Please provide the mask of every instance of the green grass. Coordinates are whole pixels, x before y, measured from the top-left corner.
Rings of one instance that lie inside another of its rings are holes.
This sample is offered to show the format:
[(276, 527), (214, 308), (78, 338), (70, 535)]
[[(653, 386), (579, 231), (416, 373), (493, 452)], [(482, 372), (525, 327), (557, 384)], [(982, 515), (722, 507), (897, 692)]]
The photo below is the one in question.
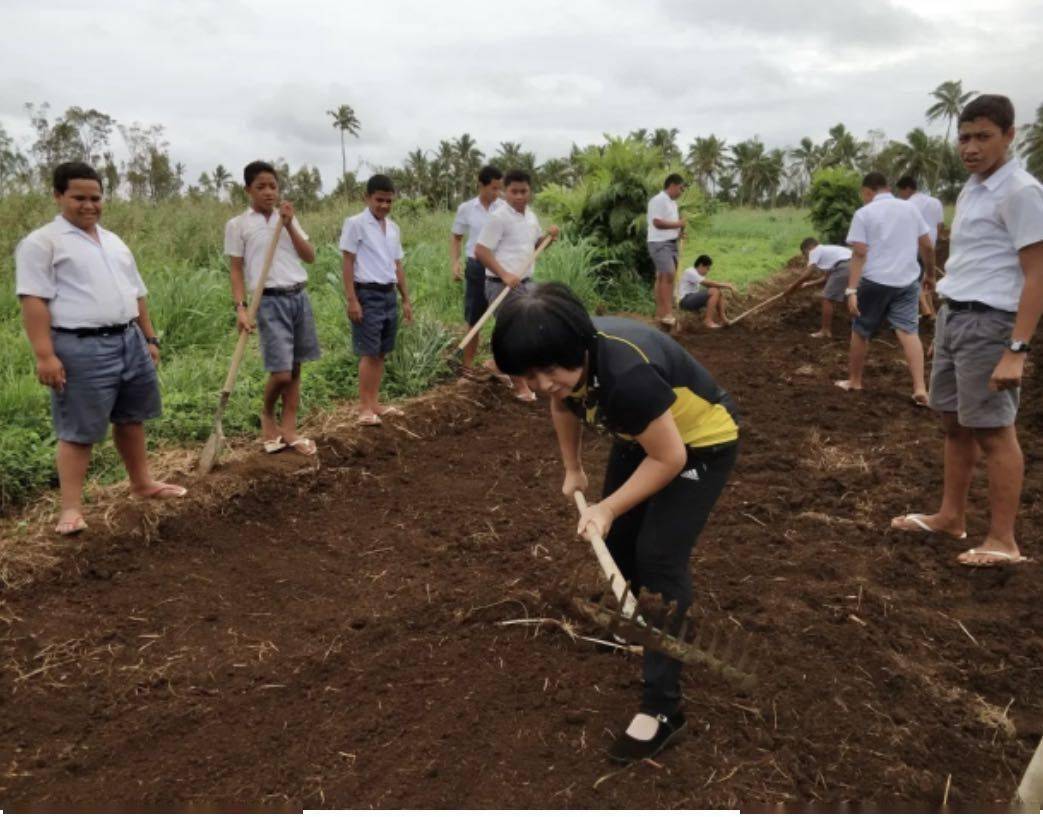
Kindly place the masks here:
[[(152, 205), (119, 201), (107, 205), (102, 223), (123, 238), (132, 249), (149, 290), (149, 309), (163, 340), (160, 374), (165, 415), (148, 426), (149, 445), (198, 446), (209, 435), (216, 401), (235, 342), (235, 322), (222, 247), (224, 222), (243, 207), (206, 200)], [(0, 358), (0, 515), (7, 512), (55, 482), (53, 463), (54, 444), (47, 391), (36, 383), (34, 362), (23, 332), (13, 280), (13, 249), (22, 236), (53, 217), (53, 203), (44, 195), (0, 198), (0, 343), (5, 351)], [(423, 213), (398, 217), (405, 243), (405, 265), (416, 316), (415, 325), (402, 328), (383, 383), (386, 397), (397, 398), (419, 394), (447, 375), (446, 356), (464, 329), (461, 315), (462, 285), (451, 282), (447, 252), (451, 213)], [(344, 217), (362, 209), (360, 203), (326, 202), (317, 210), (299, 215), (317, 250), (317, 259), (309, 268), (309, 285), (323, 357), (303, 368), (302, 415), (357, 396), (357, 360), (350, 349), (350, 331), (345, 314), (337, 242)], [(774, 271), (790, 257), (808, 229), (804, 212), (741, 210), (720, 212), (685, 247), (686, 263), (703, 251), (715, 258), (713, 277), (745, 285)], [(537, 278), (567, 282), (591, 309), (652, 313), (651, 287), (632, 277), (607, 282), (597, 273), (593, 246), (566, 237), (546, 251), (537, 264)], [(252, 435), (259, 429), (257, 414), (265, 377), (253, 340), (223, 422), (227, 435)], [(104, 482), (122, 479), (123, 472), (110, 440), (96, 449), (91, 476)]]

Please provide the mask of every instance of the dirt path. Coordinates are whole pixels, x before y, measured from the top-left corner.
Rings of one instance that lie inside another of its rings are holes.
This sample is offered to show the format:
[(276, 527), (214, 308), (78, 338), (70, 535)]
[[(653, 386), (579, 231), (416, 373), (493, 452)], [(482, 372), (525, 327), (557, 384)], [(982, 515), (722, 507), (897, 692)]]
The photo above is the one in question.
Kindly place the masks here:
[[(912, 408), (897, 349), (874, 345), (865, 395), (847, 396), (828, 384), (843, 372), (844, 342), (814, 343), (815, 305), (810, 301), (727, 332), (687, 334), (682, 339), (734, 394), (745, 417), (740, 465), (694, 556), (698, 610), (753, 633), (766, 651), (758, 691), (746, 698), (697, 671), (685, 678), (690, 736), (656, 762), (618, 771), (602, 750), (631, 714), (638, 695), (639, 662), (574, 642), (557, 629), (497, 625), (505, 619), (567, 613), (552, 601), (559, 581), (593, 559), (570, 533), (574, 512), (559, 493), (560, 468), (546, 412), (517, 404), (485, 386), (416, 410), (400, 427), (377, 430), (360, 446), (329, 438), (317, 473), (294, 455), (258, 463), (248, 492), (225, 509), (187, 513), (164, 522), (154, 539), (93, 537), (50, 578), (0, 597), (0, 807), (7, 809), (270, 809), (396, 807), (732, 807), (751, 803), (910, 804), (937, 809), (951, 774), (949, 805), (1005, 803), (1031, 753), (1043, 712), (1043, 553), (1037, 531), (1043, 519), (1041, 388), (1032, 384), (1021, 424), (1029, 471), (1020, 535), (1034, 562), (1012, 570), (972, 571), (954, 565), (955, 543), (885, 531), (892, 514), (927, 508), (939, 489), (940, 438), (930, 415)], [(971, 540), (984, 530), (982, 482), (977, 482)], [(591, 444), (588, 471), (598, 475), (607, 445)]]

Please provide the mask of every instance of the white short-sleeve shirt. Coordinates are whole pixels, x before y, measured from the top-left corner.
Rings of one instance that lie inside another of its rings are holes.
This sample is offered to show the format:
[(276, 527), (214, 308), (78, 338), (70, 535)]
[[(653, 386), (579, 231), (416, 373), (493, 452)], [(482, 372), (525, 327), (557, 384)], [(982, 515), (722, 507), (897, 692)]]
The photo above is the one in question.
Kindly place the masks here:
[(883, 285), (895, 287), (907, 287), (919, 278), (920, 270), (917, 261), (919, 236), (929, 235), (929, 228), (914, 204), (897, 198), (890, 193), (881, 192), (876, 194), (873, 201), (856, 211), (846, 240), (848, 244), (863, 243), (869, 247), (862, 275), (866, 280)]
[(487, 209), (481, 202), (480, 197), (477, 196), (460, 204), (457, 210), (451, 230), (454, 235), (461, 236), (467, 235), (465, 250), (467, 258), (475, 258), (474, 250), (482, 230), (493, 213), (503, 206), (509, 206), (501, 199), (495, 199)]
[(649, 200), (647, 211), (647, 242), (661, 242), (677, 239), (680, 233), (679, 228), (669, 229), (660, 229), (654, 226), (654, 219), (658, 218), (664, 220), (675, 221), (679, 220), (679, 213), (677, 203), (663, 190)]
[(945, 268), (946, 274), (938, 285), (938, 293), (945, 298), (960, 301), (979, 301), (995, 308), (1011, 312), (1017, 311), (1024, 283), (1024, 275), (1018, 255), (1018, 250), (1043, 241), (1043, 186), (1015, 160), (1009, 160), (984, 181), (976, 174), (966, 182), (958, 198), (950, 238), (950, 253)]
[(48, 302), (52, 327), (85, 328), (111, 326), (127, 323), (138, 316), (138, 299), (148, 294), (130, 250), (118, 236), (97, 225), (98, 241), (59, 215), (52, 222), (32, 232), (19, 243), (15, 252), (16, 294), (40, 297)]
[(944, 208), (939, 199), (918, 191), (907, 199), (916, 206), (928, 226), (932, 245), (937, 245), (938, 225), (944, 221)]
[(839, 264), (850, 260), (853, 254), (850, 248), (837, 245), (829, 245), (819, 244), (810, 251), (808, 257), (808, 263), (825, 272), (831, 271)]
[(688, 295), (699, 291), (702, 283), (706, 278), (694, 266), (686, 269), (682, 272), (679, 287), (678, 295), (681, 300)]
[[(267, 216), (251, 208), (226, 222), (224, 247), (225, 255), (244, 259), (245, 276), (248, 287), (252, 289), (259, 278), (273, 231), (282, 220), (276, 211)], [(307, 281), (307, 273), (301, 262), (288, 231), (282, 229), (265, 287), (286, 288)], [(293, 225), (306, 241), (308, 237), (294, 216)]]
[(339, 246), (340, 250), (355, 254), (354, 281), (360, 283), (393, 284), (397, 282), (396, 262), (404, 257), (398, 226), (389, 218), (384, 218), (384, 228), (369, 208), (358, 214), (346, 219), (343, 225)]
[[(498, 262), (508, 271), (524, 279), (533, 276), (535, 263), (528, 263), (534, 251), (542, 231), (538, 218), (531, 208), (526, 207), (524, 213), (520, 213), (512, 206), (505, 204), (489, 217), (478, 238), (477, 242), (490, 250)], [(496, 278), (495, 274), (487, 270), (487, 278)]]

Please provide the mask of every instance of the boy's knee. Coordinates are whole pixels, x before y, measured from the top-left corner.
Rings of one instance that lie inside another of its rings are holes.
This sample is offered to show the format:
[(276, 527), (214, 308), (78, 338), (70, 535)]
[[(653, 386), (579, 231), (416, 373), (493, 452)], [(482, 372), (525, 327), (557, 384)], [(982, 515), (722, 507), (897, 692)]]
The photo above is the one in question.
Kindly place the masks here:
[(1018, 447), (1016, 432), (1013, 426), (1004, 426), (1006, 427), (971, 429), (974, 438), (987, 456), (1012, 450)]
[[(281, 372), (273, 372), (269, 373), (269, 379), (272, 384), (277, 387), (283, 387), (289, 385), (293, 378), (293, 373), (290, 371), (283, 371)], [(299, 375), (299, 367), (296, 368)]]

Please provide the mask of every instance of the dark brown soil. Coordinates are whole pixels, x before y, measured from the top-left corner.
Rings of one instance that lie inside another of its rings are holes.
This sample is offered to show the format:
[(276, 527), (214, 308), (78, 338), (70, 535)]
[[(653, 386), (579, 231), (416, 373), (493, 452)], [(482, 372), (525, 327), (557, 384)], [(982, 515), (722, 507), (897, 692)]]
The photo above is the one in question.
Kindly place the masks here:
[[(189, 511), (163, 522), (154, 537), (85, 535), (82, 549), (51, 575), (0, 598), (0, 808), (8, 810), (210, 810), (396, 807), (730, 807), (770, 804), (938, 809), (947, 786), (949, 807), (1005, 804), (1032, 753), (1043, 711), (1043, 579), (1037, 531), (1043, 519), (1043, 394), (1037, 380), (1027, 390), (1020, 427), (1029, 467), (1020, 534), (1032, 562), (1008, 569), (972, 570), (956, 565), (957, 542), (887, 530), (891, 515), (933, 508), (940, 490), (941, 440), (932, 415), (910, 405), (908, 379), (893, 343), (872, 346), (867, 393), (847, 396), (829, 384), (843, 374), (846, 342), (813, 342), (817, 305), (809, 298), (716, 334), (699, 330), (680, 337), (736, 397), (744, 417), (741, 463), (693, 557), (699, 612), (755, 636), (761, 651), (760, 685), (747, 697), (697, 669), (685, 675), (689, 736), (654, 762), (619, 770), (603, 750), (634, 713), (639, 691), (640, 662), (572, 640), (555, 626), (500, 625), (514, 618), (570, 616), (555, 600), (560, 582), (594, 559), (573, 533), (575, 512), (559, 491), (561, 471), (546, 410), (518, 405), (489, 386), (465, 387), (354, 444), (333, 436), (323, 440), (321, 469), (292, 453), (238, 465), (245, 489), (220, 509)], [(984, 481), (973, 486), (970, 544), (986, 530)], [(590, 438), (587, 470), (599, 475), (607, 445)]]

